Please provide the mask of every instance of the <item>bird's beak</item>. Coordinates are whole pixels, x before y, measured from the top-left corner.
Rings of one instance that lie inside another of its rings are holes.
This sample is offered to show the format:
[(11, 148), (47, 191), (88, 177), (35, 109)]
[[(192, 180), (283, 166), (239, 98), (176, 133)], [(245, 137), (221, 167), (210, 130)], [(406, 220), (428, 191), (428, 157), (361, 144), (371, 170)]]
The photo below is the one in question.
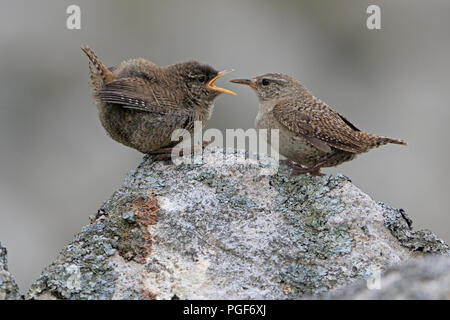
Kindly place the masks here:
[(208, 89), (223, 93), (227, 93), (232, 95), (236, 95), (236, 93), (226, 89), (218, 87), (215, 86), (215, 83), (218, 79), (231, 72), (235, 70), (226, 70), (218, 73), (216, 77), (215, 77), (207, 83), (207, 87)]
[(250, 79), (234, 79), (229, 81), (233, 83), (247, 85), (255, 89), (257, 88), (257, 86), (255, 82)]

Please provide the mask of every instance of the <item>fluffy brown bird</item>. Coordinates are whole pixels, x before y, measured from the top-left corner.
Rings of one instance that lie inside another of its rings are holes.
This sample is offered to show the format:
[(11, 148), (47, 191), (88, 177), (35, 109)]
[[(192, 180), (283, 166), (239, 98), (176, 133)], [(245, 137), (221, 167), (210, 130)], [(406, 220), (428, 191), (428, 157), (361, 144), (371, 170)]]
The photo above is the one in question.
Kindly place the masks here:
[(236, 94), (231, 91), (215, 86), (215, 81), (230, 71), (219, 72), (210, 66), (194, 61), (181, 63), (160, 67), (145, 59), (132, 59), (122, 62), (119, 66), (107, 68), (90, 48), (86, 46), (81, 48), (90, 60), (90, 76), (96, 104), (101, 122), (106, 131), (111, 138), (127, 146), (135, 149), (143, 153), (170, 153), (170, 149), (178, 142), (171, 141), (172, 132), (177, 129), (185, 129), (192, 132), (194, 127), (194, 121), (201, 121), (203, 127), (212, 115), (214, 99), (221, 93)]
[[(313, 96), (307, 89), (294, 79), (284, 74), (270, 73), (250, 79), (236, 79), (231, 82), (250, 86), (257, 94), (260, 104), (259, 112), (255, 121), (256, 128), (265, 129), (279, 129), (279, 150), (282, 155), (289, 159), (294, 174), (301, 174), (308, 173), (315, 176), (323, 174), (319, 171), (323, 167), (332, 167), (355, 158), (357, 154), (366, 152), (373, 148), (389, 143), (407, 145), (404, 141), (363, 132), (345, 118), (319, 99)], [(267, 139), (270, 143), (270, 133)]]

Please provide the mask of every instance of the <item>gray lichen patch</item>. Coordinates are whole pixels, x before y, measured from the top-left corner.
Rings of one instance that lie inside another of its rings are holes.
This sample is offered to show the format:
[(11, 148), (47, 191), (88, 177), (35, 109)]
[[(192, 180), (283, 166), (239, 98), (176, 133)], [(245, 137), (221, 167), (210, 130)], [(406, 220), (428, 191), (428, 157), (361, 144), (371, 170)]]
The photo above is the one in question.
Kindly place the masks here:
[(327, 176), (318, 178), (314, 178), (309, 176), (297, 176), (286, 180), (286, 172), (284, 171), (274, 176), (270, 182), (276, 189), (279, 193), (277, 200), (276, 209), (282, 212), (288, 224), (293, 226), (297, 229), (292, 236), (303, 244), (304, 251), (303, 255), (308, 258), (330, 258), (344, 254), (349, 253), (351, 250), (353, 240), (347, 232), (348, 228), (346, 224), (334, 225), (329, 224), (329, 217), (340, 213), (345, 209), (339, 198), (331, 197), (328, 194), (331, 190), (342, 185), (347, 179), (342, 176)]
[[(62, 252), (57, 260), (44, 271), (29, 293), (29, 297), (39, 298), (52, 297), (72, 299), (169, 299), (176, 297), (183, 299), (296, 299), (309, 295), (317, 295), (359, 279), (367, 279), (375, 272), (418, 256), (441, 252), (442, 241), (422, 232), (414, 232), (414, 245), (404, 245), (411, 242), (408, 233), (405, 240), (395, 234), (397, 217), (385, 214), (386, 209), (361, 191), (342, 175), (328, 175), (323, 177), (291, 176), (289, 168), (261, 156), (260, 161), (247, 157), (242, 150), (225, 155), (221, 149), (208, 148), (203, 158), (195, 157), (195, 164), (183, 164), (176, 166), (168, 162), (156, 162), (146, 156), (137, 169), (129, 173), (123, 185), (102, 207), (96, 220), (85, 228)], [(419, 240), (426, 243), (421, 250), (417, 244)]]
[[(119, 275), (117, 271), (117, 264), (113, 261), (112, 257), (117, 254), (121, 256), (126, 260), (131, 260), (142, 264), (151, 251), (151, 237), (148, 231), (148, 226), (156, 223), (159, 207), (156, 199), (150, 191), (145, 196), (134, 191), (121, 189), (114, 194), (112, 198), (103, 205), (100, 216), (89, 225), (85, 226), (75, 238), (60, 254), (57, 260), (43, 271), (40, 277), (32, 286), (28, 294), (28, 298), (35, 298), (52, 296), (58, 299), (111, 299), (115, 292), (115, 284)], [(139, 288), (134, 289), (126, 298), (141, 298)]]
[(338, 280), (332, 275), (335, 271), (323, 267), (322, 264), (326, 261), (332, 261), (351, 252), (355, 242), (349, 231), (353, 227), (343, 223), (331, 223), (330, 217), (337, 216), (343, 213), (345, 206), (339, 197), (332, 196), (330, 192), (336, 188), (342, 188), (344, 184), (348, 182), (348, 178), (339, 175), (319, 177), (301, 176), (289, 177), (285, 169), (271, 179), (270, 183), (279, 193), (275, 208), (281, 212), (286, 223), (294, 227), (291, 237), (300, 244), (296, 260), (281, 272), (281, 278), (286, 285), (286, 291), (297, 295), (310, 294), (318, 294), (338, 284)]
[(7, 249), (0, 244), (0, 300), (14, 300), (23, 299), (19, 293), (19, 289), (16, 283), (14, 278), (8, 270)]
[(77, 235), (73, 241), (62, 251), (56, 261), (44, 270), (40, 277), (32, 286), (26, 298), (39, 299), (41, 295), (50, 295), (58, 299), (107, 299), (111, 298), (114, 292), (114, 281), (116, 274), (109, 261), (109, 257), (115, 254), (115, 249), (113, 249), (113, 243), (118, 238), (115, 232), (106, 221), (93, 223), (84, 227), (81, 233)]

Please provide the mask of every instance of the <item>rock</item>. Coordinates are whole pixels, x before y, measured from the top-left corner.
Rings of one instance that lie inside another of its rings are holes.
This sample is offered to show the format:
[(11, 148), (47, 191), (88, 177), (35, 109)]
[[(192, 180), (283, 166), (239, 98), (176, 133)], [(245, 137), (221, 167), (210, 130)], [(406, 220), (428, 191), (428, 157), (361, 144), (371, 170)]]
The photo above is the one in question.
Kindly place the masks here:
[[(320, 298), (327, 299), (411, 299), (450, 300), (450, 257), (446, 256), (433, 256), (421, 259), (412, 260), (407, 263), (388, 268), (380, 277), (379, 280), (375, 279), (368, 286), (366, 281), (361, 280), (343, 289), (334, 290), (326, 294)], [(374, 283), (378, 280), (378, 284)]]
[(26, 298), (46, 299), (296, 299), (311, 295), (318, 295), (360, 279), (366, 279), (390, 266), (415, 258), (449, 253), (449, 247), (429, 231), (412, 231), (411, 221), (404, 212), (374, 201), (355, 186), (344, 175), (327, 175), (322, 177), (290, 176), (290, 168), (263, 157), (259, 160), (245, 158), (245, 153), (239, 151), (225, 156), (221, 149), (207, 148), (203, 159), (195, 157), (197, 163), (176, 165), (154, 161), (147, 156), (135, 171), (130, 172), (124, 183), (101, 208), (92, 220), (60, 254), (56, 261), (44, 270), (39, 279), (32, 286)]
[(13, 277), (8, 270), (7, 261), (7, 249), (0, 244), (0, 300), (14, 300), (21, 299), (21, 296), (19, 292), (19, 289)]

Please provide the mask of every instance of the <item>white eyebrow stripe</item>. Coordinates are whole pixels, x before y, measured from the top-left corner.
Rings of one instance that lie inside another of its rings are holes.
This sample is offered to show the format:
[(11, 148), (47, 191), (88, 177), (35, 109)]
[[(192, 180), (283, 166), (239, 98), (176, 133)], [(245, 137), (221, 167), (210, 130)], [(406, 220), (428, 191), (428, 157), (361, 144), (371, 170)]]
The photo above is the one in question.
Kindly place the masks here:
[(275, 82), (281, 84), (286, 84), (288, 81), (284, 79), (274, 78), (266, 77), (262, 79), (267, 79), (267, 80)]

